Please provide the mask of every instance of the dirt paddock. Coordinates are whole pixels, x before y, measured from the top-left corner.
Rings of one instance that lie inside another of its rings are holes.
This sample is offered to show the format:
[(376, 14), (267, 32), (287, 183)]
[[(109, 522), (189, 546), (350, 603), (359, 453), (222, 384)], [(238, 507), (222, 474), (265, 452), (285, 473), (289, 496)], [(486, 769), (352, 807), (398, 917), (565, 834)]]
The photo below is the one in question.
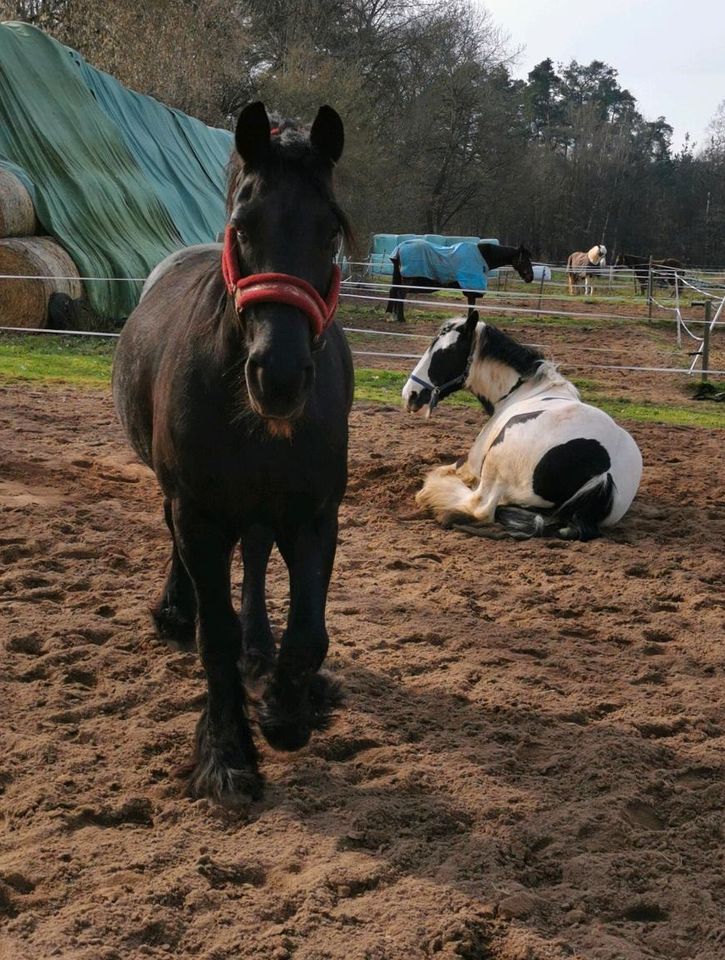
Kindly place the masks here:
[[(3, 960), (185, 958), (212, 960), (445, 960), (633, 960), (637, 958), (715, 960), (725, 953), (723, 850), (723, 432), (643, 425), (632, 428), (646, 459), (643, 486), (629, 518), (608, 538), (589, 544), (491, 542), (441, 530), (415, 512), (412, 498), (425, 468), (466, 452), (480, 417), (471, 410), (443, 409), (429, 424), (388, 408), (357, 405), (352, 416), (351, 477), (329, 605), (330, 665), (348, 697), (333, 727), (296, 756), (277, 755), (264, 746), (265, 798), (243, 813), (182, 797), (173, 769), (187, 759), (204, 688), (197, 658), (162, 647), (151, 630), (147, 609), (161, 585), (168, 549), (155, 482), (127, 451), (107, 396), (86, 390), (0, 387), (0, 626), (3, 645), (0, 760), (0, 956)], [(286, 610), (282, 565), (275, 559), (270, 578), (271, 615), (279, 630)]]

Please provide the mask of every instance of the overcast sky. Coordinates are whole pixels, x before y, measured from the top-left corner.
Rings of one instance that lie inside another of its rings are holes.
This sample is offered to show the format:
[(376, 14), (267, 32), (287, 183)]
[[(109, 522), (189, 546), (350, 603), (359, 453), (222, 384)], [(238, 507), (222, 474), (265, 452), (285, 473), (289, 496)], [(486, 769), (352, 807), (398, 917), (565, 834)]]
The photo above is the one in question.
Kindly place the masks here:
[(673, 144), (679, 148), (687, 131), (700, 146), (705, 145), (705, 129), (725, 95), (725, 0), (608, 0), (599, 4), (588, 0), (481, 0), (498, 24), (510, 34), (512, 47), (525, 47), (513, 69), (514, 76), (525, 77), (533, 65), (548, 57), (555, 62), (602, 60), (618, 70), (620, 84), (636, 97), (640, 110), (648, 120), (663, 115), (674, 128)]

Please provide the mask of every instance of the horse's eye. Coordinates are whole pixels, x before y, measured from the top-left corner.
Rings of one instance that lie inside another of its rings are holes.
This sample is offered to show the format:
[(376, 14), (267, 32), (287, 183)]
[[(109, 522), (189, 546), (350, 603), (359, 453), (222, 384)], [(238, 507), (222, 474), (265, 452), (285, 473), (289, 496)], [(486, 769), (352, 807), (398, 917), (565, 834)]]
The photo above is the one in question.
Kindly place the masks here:
[(245, 230), (241, 228), (237, 230), (237, 239), (240, 244), (246, 244), (248, 241), (248, 236)]

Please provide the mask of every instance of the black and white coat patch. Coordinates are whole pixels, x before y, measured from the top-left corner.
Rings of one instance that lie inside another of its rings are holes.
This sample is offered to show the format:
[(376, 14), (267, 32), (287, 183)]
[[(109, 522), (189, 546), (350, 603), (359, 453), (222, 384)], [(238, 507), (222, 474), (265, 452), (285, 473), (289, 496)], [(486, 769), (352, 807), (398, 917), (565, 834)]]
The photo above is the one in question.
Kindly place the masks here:
[(455, 380), (465, 374), (465, 387), (478, 397), (490, 415), (464, 461), (431, 471), (416, 499), (442, 523), (454, 522), (484, 525), (498, 520), (514, 535), (531, 536), (547, 533), (578, 539), (591, 539), (600, 528), (616, 524), (630, 507), (639, 485), (642, 469), (642, 456), (633, 438), (604, 412), (581, 401), (577, 389), (535, 351), (524, 347), (497, 329), (478, 321), (475, 315), (447, 323), (418, 363), (402, 391), (409, 410), (429, 408), (448, 393), (438, 387), (451, 383), (448, 394), (464, 384)]

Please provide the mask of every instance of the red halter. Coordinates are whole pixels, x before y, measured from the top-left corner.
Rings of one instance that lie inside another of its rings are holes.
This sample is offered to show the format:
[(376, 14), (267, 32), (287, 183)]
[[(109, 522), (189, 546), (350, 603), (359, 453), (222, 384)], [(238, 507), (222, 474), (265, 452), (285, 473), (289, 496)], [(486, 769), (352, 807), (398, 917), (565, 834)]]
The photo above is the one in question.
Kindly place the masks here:
[(237, 312), (241, 315), (246, 307), (261, 302), (283, 303), (297, 308), (307, 315), (314, 337), (319, 337), (329, 326), (337, 309), (341, 279), (341, 272), (338, 265), (334, 265), (329, 291), (325, 300), (306, 280), (291, 275), (280, 273), (264, 273), (241, 277), (236, 241), (237, 229), (229, 224), (225, 231), (222, 259), (222, 272), (229, 296), (233, 296)]

